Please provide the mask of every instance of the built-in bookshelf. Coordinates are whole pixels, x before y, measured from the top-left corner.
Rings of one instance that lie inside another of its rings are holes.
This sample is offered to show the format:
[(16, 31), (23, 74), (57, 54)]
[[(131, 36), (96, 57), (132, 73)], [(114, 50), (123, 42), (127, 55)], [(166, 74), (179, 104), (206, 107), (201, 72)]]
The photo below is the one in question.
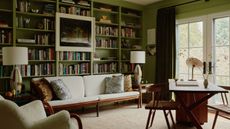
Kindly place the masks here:
[(121, 24), (120, 22), (121, 28), (121, 68), (122, 66), (121, 72), (124, 73), (129, 73), (133, 71), (134, 71), (133, 66), (134, 65), (129, 63), (130, 57), (130, 51), (133, 50), (138, 50), (142, 49), (142, 12), (137, 10), (126, 8), (122, 7), (121, 10)]
[(61, 75), (84, 75), (91, 74), (91, 52), (83, 52), (65, 51), (60, 51), (59, 53), (59, 57), (58, 74)]
[(93, 16), (95, 17), (96, 21), (96, 50), (94, 55), (93, 70), (94, 68), (93, 73), (95, 74), (99, 74), (114, 73), (119, 72), (119, 7), (113, 5), (105, 4), (94, 2), (93, 9)]
[(91, 16), (91, 1), (86, 0), (82, 1), (72, 1), (60, 0), (58, 4), (59, 4), (59, 11), (60, 13), (64, 13), (76, 15), (87, 16)]
[(55, 58), (55, 22), (56, 4), (56, 0), (42, 0), (40, 1), (36, 0), (30, 1), (20, 0), (15, 1), (16, 7), (15, 13), (16, 17), (15, 19), (16, 33), (15, 40), (16, 46), (21, 46), (28, 47), (28, 54), (29, 64), (20, 66), (20, 70), (23, 77), (27, 77), (48, 76), (55, 76)]
[[(141, 48), (142, 38), (142, 11), (133, 9), (125, 8), (120, 5), (88, 0), (8, 0), (1, 0), (0, 9), (0, 81), (1, 85), (9, 85), (9, 80), (12, 68), (12, 66), (2, 66), (2, 47), (9, 46), (19, 46), (28, 47), (29, 64), (20, 66), (20, 69), (24, 80), (32, 77), (55, 76), (88, 75), (91, 74), (105, 74), (123, 72), (121, 73), (126, 73), (133, 71), (133, 67), (129, 62), (130, 50)], [(58, 12), (75, 15), (87, 16), (95, 18), (95, 39), (93, 51), (89, 52), (72, 51), (57, 51), (55, 47), (56, 19), (56, 12)], [(3, 89), (0, 85), (0, 91)]]

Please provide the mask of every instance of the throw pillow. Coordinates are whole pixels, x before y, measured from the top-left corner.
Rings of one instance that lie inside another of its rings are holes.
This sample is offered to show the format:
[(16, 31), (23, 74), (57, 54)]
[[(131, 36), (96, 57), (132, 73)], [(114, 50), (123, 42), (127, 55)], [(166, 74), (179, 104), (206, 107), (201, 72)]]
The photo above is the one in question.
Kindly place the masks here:
[(107, 94), (116, 93), (120, 93), (124, 92), (124, 79), (123, 75), (119, 75), (121, 76), (106, 77), (105, 80), (105, 93)]
[(72, 96), (69, 90), (62, 80), (60, 79), (56, 79), (58, 80), (54, 80), (50, 82), (51, 85), (57, 97), (58, 98), (62, 100), (69, 99), (73, 98), (72, 97)]
[(44, 78), (34, 81), (31, 82), (31, 87), (34, 92), (35, 92), (35, 96), (36, 96), (43, 101), (49, 101), (53, 99), (53, 94), (52, 89), (49, 82)]
[(124, 78), (124, 91), (127, 92), (132, 91), (132, 81), (130, 73), (129, 75), (125, 75)]

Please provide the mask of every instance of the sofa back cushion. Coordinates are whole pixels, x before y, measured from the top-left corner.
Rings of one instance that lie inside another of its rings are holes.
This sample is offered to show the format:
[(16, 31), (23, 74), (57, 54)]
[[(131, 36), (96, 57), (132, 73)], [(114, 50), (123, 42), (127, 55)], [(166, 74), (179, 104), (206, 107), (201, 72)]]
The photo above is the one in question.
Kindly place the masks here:
[[(45, 79), (46, 79), (50, 82), (56, 80), (61, 79), (65, 85), (69, 90), (71, 94), (72, 98), (70, 99), (80, 99), (84, 97), (84, 90), (85, 92), (83, 78), (80, 76), (59, 76), (57, 77), (45, 77)], [(38, 78), (33, 78), (33, 80), (35, 80)]]
[(93, 75), (85, 76), (83, 77), (85, 86), (85, 94), (86, 98), (88, 96), (93, 96), (103, 94), (105, 93), (105, 78), (108, 77), (117, 76), (122, 74), (107, 74), (105, 75)]

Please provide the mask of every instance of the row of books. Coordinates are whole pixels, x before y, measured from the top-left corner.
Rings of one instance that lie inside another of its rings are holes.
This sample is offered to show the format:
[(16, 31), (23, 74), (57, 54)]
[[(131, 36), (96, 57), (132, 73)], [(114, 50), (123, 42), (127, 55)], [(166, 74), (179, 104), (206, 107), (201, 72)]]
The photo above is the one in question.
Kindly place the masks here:
[(16, 6), (17, 10), (19, 10), (21, 12), (29, 12), (31, 9), (31, 3), (29, 1), (19, 0), (18, 0)]
[(94, 74), (105, 73), (110, 73), (117, 72), (118, 66), (119, 65), (115, 62), (109, 62), (111, 63), (98, 64), (94, 64)]
[(20, 70), (22, 76), (26, 77), (27, 76), (35, 76), (50, 75), (54, 75), (55, 73), (55, 64), (53, 63), (44, 63), (40, 64), (36, 64), (24, 65), (19, 66)]
[(90, 60), (90, 53), (88, 52), (77, 52), (65, 51), (61, 51), (63, 52), (59, 52), (59, 60), (80, 60), (78, 61)]
[(59, 75), (73, 75), (86, 74), (90, 73), (90, 63), (86, 63), (72, 64), (64, 64), (60, 63), (59, 66)]
[(34, 36), (36, 43), (37, 44), (46, 45), (50, 45), (54, 43), (55, 41), (55, 35), (53, 34), (35, 34)]
[(123, 73), (128, 72), (133, 72), (135, 67), (135, 65), (134, 64), (126, 63), (122, 63), (121, 67), (122, 69), (121, 70)]
[(55, 52), (54, 48), (47, 48), (45, 49), (28, 49), (28, 59), (31, 60), (55, 60)]
[(134, 29), (130, 28), (122, 28), (121, 31), (121, 35), (122, 37), (126, 37), (135, 38), (136, 37), (136, 33)]
[(50, 30), (54, 30), (55, 28), (55, 24), (53, 20), (52, 19), (44, 18), (39, 22), (38, 22), (36, 26), (33, 26), (31, 27), (32, 23), (31, 25), (31, 19), (26, 17), (20, 16), (18, 17), (16, 17), (16, 26), (20, 28), (31, 28), (37, 29)]
[(0, 65), (0, 77), (10, 77), (11, 73), (13, 67), (11, 66), (6, 66)]
[(60, 10), (61, 13), (64, 13), (77, 15), (86, 16), (90, 16), (90, 10), (86, 9), (79, 8), (74, 6), (68, 7), (61, 6), (59, 10)]
[(97, 25), (96, 28), (96, 34), (99, 35), (114, 36), (118, 36), (118, 28), (114, 27), (102, 26)]
[(12, 31), (0, 30), (0, 42), (1, 44), (8, 43), (12, 43)]
[(117, 46), (117, 40), (111, 39), (107, 39), (97, 38), (96, 41), (96, 47), (110, 48), (117, 48), (118, 44)]

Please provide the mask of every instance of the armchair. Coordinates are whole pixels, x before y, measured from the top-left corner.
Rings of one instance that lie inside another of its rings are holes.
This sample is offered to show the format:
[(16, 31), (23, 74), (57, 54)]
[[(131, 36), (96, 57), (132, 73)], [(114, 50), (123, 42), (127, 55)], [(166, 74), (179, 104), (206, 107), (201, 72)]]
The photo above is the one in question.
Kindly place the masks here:
[(2, 129), (82, 129), (82, 124), (80, 119), (75, 113), (74, 118), (78, 118), (75, 120), (70, 116), (69, 112), (64, 110), (57, 113), (51, 115), (47, 117), (42, 102), (39, 100), (34, 101), (20, 107), (18, 106), (13, 102), (9, 100), (4, 99), (1, 95), (0, 98), (0, 124)]

